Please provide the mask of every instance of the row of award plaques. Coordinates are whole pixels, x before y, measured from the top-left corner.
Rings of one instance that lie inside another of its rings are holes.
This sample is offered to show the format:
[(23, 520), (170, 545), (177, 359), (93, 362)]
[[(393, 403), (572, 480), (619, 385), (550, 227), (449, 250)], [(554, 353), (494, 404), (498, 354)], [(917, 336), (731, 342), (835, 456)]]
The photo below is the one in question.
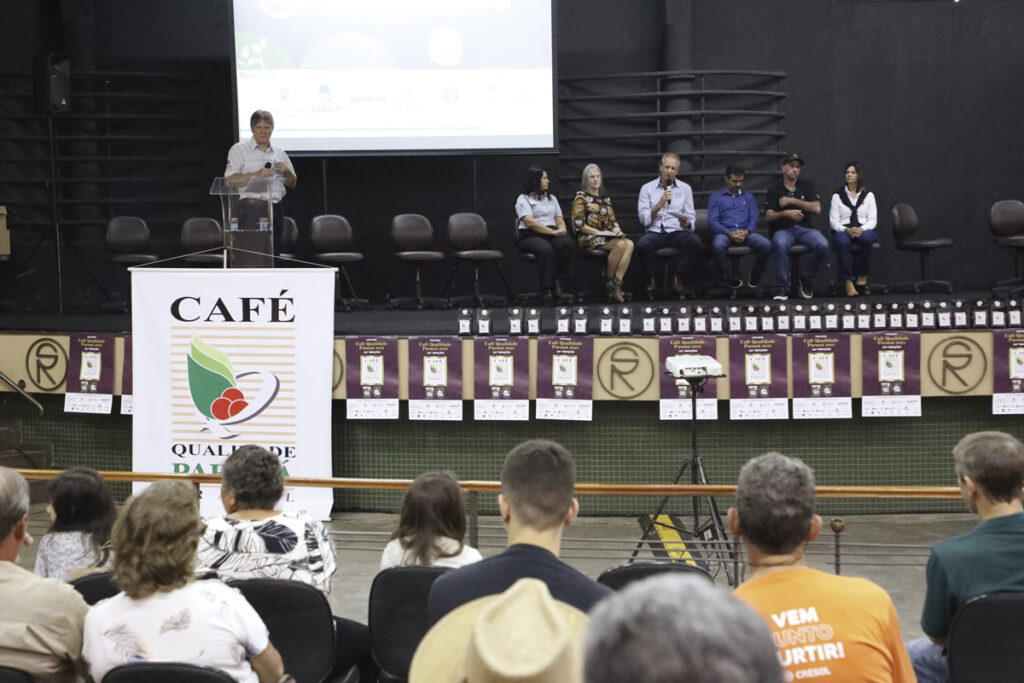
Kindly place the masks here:
[[(877, 303), (848, 303), (704, 306), (603, 306), (596, 315), (586, 307), (560, 307), (556, 309), (555, 334), (597, 334), (620, 335), (643, 334), (727, 334), (787, 332), (920, 330), (1021, 328), (1024, 324), (1021, 302), (1015, 299), (1005, 301), (996, 299), (990, 302), (981, 300), (969, 304), (963, 300)], [(463, 335), (488, 335), (494, 333), (494, 323), (499, 314), (495, 310), (463, 308), (458, 313), (458, 334)], [(509, 334), (539, 335), (541, 331), (541, 309), (528, 307), (507, 308), (507, 329)]]

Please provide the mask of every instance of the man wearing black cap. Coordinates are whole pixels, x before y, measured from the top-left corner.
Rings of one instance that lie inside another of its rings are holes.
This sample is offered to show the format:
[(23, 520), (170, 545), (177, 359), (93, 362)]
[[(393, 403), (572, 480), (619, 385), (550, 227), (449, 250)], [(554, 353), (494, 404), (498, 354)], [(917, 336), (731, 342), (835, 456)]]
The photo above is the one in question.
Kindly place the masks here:
[(789, 265), (789, 248), (794, 244), (804, 245), (811, 251), (803, 260), (803, 272), (798, 275), (797, 291), (802, 298), (812, 298), (813, 292), (811, 281), (820, 269), (827, 255), (828, 247), (827, 239), (813, 227), (812, 216), (821, 212), (820, 198), (812, 184), (799, 179), (804, 161), (797, 152), (787, 155), (782, 165), (782, 179), (767, 189), (765, 203), (765, 217), (770, 229), (772, 244), (772, 256), (775, 266), (778, 291), (774, 300), (787, 300), (790, 288)]

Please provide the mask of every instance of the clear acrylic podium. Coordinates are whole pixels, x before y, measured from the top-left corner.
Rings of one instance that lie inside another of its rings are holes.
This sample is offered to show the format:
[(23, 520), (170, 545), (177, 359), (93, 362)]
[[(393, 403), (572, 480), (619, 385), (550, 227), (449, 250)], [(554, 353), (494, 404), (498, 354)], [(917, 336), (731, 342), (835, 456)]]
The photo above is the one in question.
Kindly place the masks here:
[(240, 184), (223, 177), (216, 177), (210, 189), (210, 194), (219, 196), (221, 201), (224, 245), (227, 249), (229, 267), (273, 267), (273, 207), (271, 189), (274, 183), (283, 183), (279, 177), (243, 179)]

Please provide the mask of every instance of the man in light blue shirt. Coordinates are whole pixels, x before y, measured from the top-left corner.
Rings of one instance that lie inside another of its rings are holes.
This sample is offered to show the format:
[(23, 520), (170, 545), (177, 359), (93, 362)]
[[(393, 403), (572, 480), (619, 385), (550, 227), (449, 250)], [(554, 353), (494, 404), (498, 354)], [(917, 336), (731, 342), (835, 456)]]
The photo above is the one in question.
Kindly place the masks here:
[(680, 158), (671, 152), (662, 156), (659, 168), (659, 177), (644, 185), (640, 190), (638, 202), (639, 221), (646, 231), (636, 242), (648, 277), (646, 289), (649, 298), (654, 298), (660, 263), (656, 250), (666, 247), (676, 248), (680, 253), (668, 262), (669, 271), (673, 277), (673, 289), (677, 294), (682, 292), (682, 283), (679, 277), (683, 260), (701, 249), (700, 239), (694, 232), (695, 214), (692, 190), (689, 185), (677, 179)]
[(749, 282), (755, 288), (759, 283), (771, 253), (771, 243), (767, 238), (756, 233), (759, 216), (756, 201), (751, 194), (741, 191), (746, 169), (740, 166), (729, 164), (725, 172), (725, 187), (710, 196), (708, 202), (708, 221), (713, 234), (712, 255), (720, 271), (723, 283), (732, 288), (742, 287), (744, 283), (739, 277), (729, 274), (726, 251), (731, 246), (746, 246), (751, 248), (756, 255)]

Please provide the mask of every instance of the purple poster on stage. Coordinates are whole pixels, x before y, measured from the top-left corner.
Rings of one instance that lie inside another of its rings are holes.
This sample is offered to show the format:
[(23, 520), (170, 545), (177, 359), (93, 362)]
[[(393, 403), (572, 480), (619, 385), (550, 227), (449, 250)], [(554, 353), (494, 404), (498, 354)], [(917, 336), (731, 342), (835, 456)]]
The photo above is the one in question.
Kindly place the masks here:
[(529, 419), (529, 339), (522, 337), (483, 337), (474, 339), (474, 418), (478, 420), (507, 420), (524, 421)]
[(70, 334), (65, 393), (65, 412), (109, 414), (112, 409), (114, 381), (114, 336), (99, 334)]
[[(660, 420), (690, 420), (692, 415), (691, 384), (685, 380), (678, 380), (664, 371), (666, 360), (673, 356), (684, 355), (717, 357), (715, 336), (669, 336), (659, 338), (659, 349), (660, 363), (658, 367), (662, 370), (659, 383), (660, 393), (659, 410)], [(718, 379), (709, 379), (703, 382), (703, 387), (697, 398), (697, 418), (703, 420), (716, 420), (718, 416)]]
[(132, 337), (128, 335), (124, 337), (124, 348), (122, 368), (121, 393), (121, 414), (129, 415), (133, 413), (133, 382), (132, 359)]
[(850, 339), (848, 334), (832, 333), (828, 334), (796, 334), (791, 336), (792, 346), (792, 367), (793, 419), (848, 419), (852, 417), (851, 381), (850, 374)]
[(730, 420), (788, 419), (787, 375), (786, 358), (786, 337), (782, 335), (734, 335), (729, 337), (730, 360), (729, 367), (730, 405)]
[(413, 337), (408, 339), (408, 391), (410, 420), (460, 421), (462, 417), (462, 339), (455, 337)]
[(345, 339), (346, 359), (346, 414), (348, 419), (397, 419), (399, 394), (398, 341), (393, 337), (350, 337)]
[(992, 412), (997, 415), (1010, 414), (1024, 414), (1024, 330), (1009, 330), (993, 330), (993, 372), (994, 370)]
[(921, 416), (920, 361), (920, 332), (874, 332), (862, 334), (862, 417), (917, 417)]
[(536, 419), (590, 421), (592, 416), (593, 354), (593, 338), (588, 336), (554, 336), (539, 338), (537, 342)]

